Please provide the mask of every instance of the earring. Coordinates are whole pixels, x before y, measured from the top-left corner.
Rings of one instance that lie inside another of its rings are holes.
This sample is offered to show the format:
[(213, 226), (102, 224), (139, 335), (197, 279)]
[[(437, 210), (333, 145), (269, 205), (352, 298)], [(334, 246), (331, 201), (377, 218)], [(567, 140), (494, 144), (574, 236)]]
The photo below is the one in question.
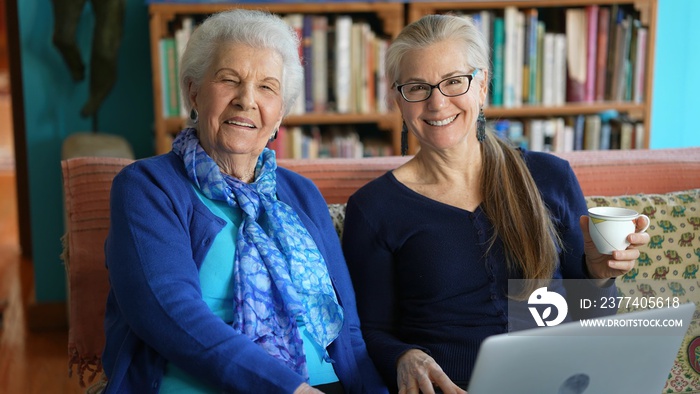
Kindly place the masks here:
[(406, 125), (404, 121), (402, 125), (401, 136), (401, 155), (404, 156), (407, 154), (408, 148), (408, 130)]
[(485, 117), (483, 112), (483, 108), (480, 108), (479, 114), (477, 118), (477, 130), (476, 134), (477, 140), (482, 143), (485, 139), (485, 128), (486, 122)]
[(274, 141), (275, 140), (276, 140), (278, 133), (279, 129), (275, 129), (274, 133), (270, 136), (269, 141), (270, 142)]
[(198, 122), (198, 113), (196, 109), (194, 108), (192, 108), (189, 115), (190, 120), (195, 124), (199, 123)]

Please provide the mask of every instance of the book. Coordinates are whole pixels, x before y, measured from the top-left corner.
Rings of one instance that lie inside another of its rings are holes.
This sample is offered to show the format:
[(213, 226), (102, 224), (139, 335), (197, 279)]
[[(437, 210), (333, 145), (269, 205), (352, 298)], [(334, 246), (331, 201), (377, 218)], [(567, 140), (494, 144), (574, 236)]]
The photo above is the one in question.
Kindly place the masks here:
[(341, 15), (336, 18), (335, 25), (335, 78), (334, 83), (335, 87), (336, 111), (339, 113), (347, 113), (351, 112), (351, 94), (352, 90), (351, 69), (351, 42), (352, 20), (351, 16)]
[(176, 49), (176, 45), (174, 37), (168, 37), (160, 39), (161, 69), (161, 88), (163, 104), (163, 113), (164, 117), (173, 117), (180, 116), (180, 107), (178, 83), (178, 69)]
[(527, 67), (523, 74), (523, 100), (531, 104), (538, 104), (537, 92), (538, 50), (538, 12), (536, 8), (531, 8), (526, 11), (526, 25), (527, 29), (526, 40), (526, 47), (527, 49), (524, 63)]
[(542, 79), (542, 104), (546, 106), (556, 105), (555, 98), (555, 33), (544, 33), (543, 52)]
[(314, 111), (314, 99), (313, 95), (314, 91), (313, 86), (314, 77), (312, 40), (313, 16), (309, 14), (304, 14), (302, 17), (302, 40), (301, 44), (302, 48), (302, 63), (304, 67), (304, 112), (309, 113)]
[(600, 140), (598, 149), (602, 150), (606, 150), (611, 149), (611, 142), (612, 136), (611, 125), (609, 121), (601, 121), (600, 132)]
[(386, 75), (386, 71), (385, 58), (389, 43), (390, 42), (386, 39), (381, 38), (377, 40), (376, 50), (377, 52), (376, 57), (377, 61), (376, 70), (376, 112), (381, 113), (385, 113), (389, 111), (387, 103), (389, 88), (389, 84)]
[(544, 121), (541, 119), (532, 119), (529, 123), (529, 149), (533, 151), (544, 151), (545, 147)]
[(566, 103), (567, 87), (567, 63), (566, 59), (568, 46), (567, 42), (566, 35), (562, 33), (557, 33), (554, 38), (554, 77), (553, 81), (554, 99), (554, 105), (563, 105)]
[(515, 95), (516, 75), (520, 70), (520, 63), (517, 62), (517, 52), (518, 40), (517, 29), (518, 9), (512, 6), (504, 8), (504, 41), (503, 64), (503, 106), (507, 108), (514, 107), (516, 102)]
[[(194, 19), (189, 16), (182, 17), (182, 19), (180, 28), (176, 29), (174, 36), (176, 44), (177, 61), (178, 67), (188, 41), (194, 28)], [(185, 98), (180, 97), (180, 103), (179, 116), (185, 118), (189, 116), (188, 112), (185, 105)], [(179, 74), (178, 79), (179, 81)]]
[(634, 124), (633, 141), (633, 149), (644, 149), (645, 147), (646, 130), (645, 126), (643, 122), (637, 122)]
[(504, 19), (501, 17), (495, 17), (493, 23), (493, 75), (491, 79), (492, 86), (491, 93), (491, 103), (495, 106), (503, 106), (503, 98), (504, 48), (505, 33), (504, 28)]
[(620, 130), (619, 143), (618, 149), (628, 150), (633, 148), (633, 143), (634, 125), (632, 121), (628, 120), (624, 120), (621, 124)]
[(566, 102), (580, 102), (585, 100), (585, 93), (587, 57), (587, 35), (586, 12), (583, 8), (569, 8), (565, 10), (566, 24), (566, 62), (567, 66), (566, 93)]
[(637, 38), (635, 62), (633, 69), (633, 95), (632, 100), (637, 103), (641, 103), (644, 102), (646, 85), (646, 66), (647, 44), (647, 27), (639, 27), (637, 31)]
[(596, 55), (595, 92), (594, 101), (605, 101), (605, 95), (607, 72), (608, 41), (610, 21), (610, 8), (606, 7), (600, 7), (599, 10), (598, 23), (597, 46)]
[(613, 4), (610, 8), (609, 28), (608, 41), (609, 39), (608, 48), (608, 60), (606, 70), (606, 91), (605, 100), (614, 100), (614, 91), (613, 78), (615, 67), (616, 56), (619, 51), (618, 33), (619, 29), (618, 26), (623, 18), (624, 12), (617, 4)]
[(336, 49), (335, 16), (331, 16), (328, 21), (326, 38), (327, 42), (326, 62), (327, 84), (327, 91), (326, 95), (327, 99), (327, 112), (337, 112), (336, 97)]
[(524, 83), (523, 85), (524, 76), (522, 70), (522, 64), (524, 63), (525, 55), (525, 16), (524, 12), (518, 11), (516, 13), (515, 40), (515, 57), (513, 67), (513, 73), (514, 77), (513, 86), (514, 93), (513, 100), (513, 104), (516, 108), (522, 106), (523, 102)]
[(563, 118), (561, 122), (563, 129), (563, 147), (562, 152), (569, 152), (574, 150), (574, 130), (572, 125), (567, 124)]
[(546, 33), (546, 27), (544, 21), (538, 21), (537, 28), (537, 42), (536, 55), (537, 67), (535, 73), (535, 84), (536, 82), (535, 93), (536, 97), (535, 102), (540, 105), (543, 101), (542, 95), (543, 93), (543, 74), (544, 54), (543, 56), (544, 48), (544, 37)]
[[(303, 47), (303, 15), (298, 13), (284, 15), (283, 19), (295, 32), (299, 41), (298, 53), (303, 65), (304, 54)], [(306, 104), (305, 93), (305, 88), (302, 88), (293, 107), (290, 111), (290, 114), (302, 114), (306, 112), (305, 108)], [(305, 74), (303, 78), (306, 78)]]
[(590, 5), (585, 7), (587, 26), (587, 37), (586, 41), (587, 45), (586, 56), (586, 73), (584, 99), (585, 102), (593, 102), (595, 98), (596, 76), (597, 66), (598, 27), (599, 5)]
[(327, 42), (328, 30), (328, 17), (325, 15), (314, 15), (312, 19), (311, 45), (312, 59), (312, 68), (313, 72), (312, 79), (313, 112), (326, 112), (328, 108), (328, 46)]
[(366, 86), (365, 75), (365, 42), (364, 33), (366, 22), (353, 22), (351, 29), (351, 43), (350, 47), (351, 59), (350, 69), (351, 93), (350, 112), (363, 112), (364, 96), (364, 90)]
[(625, 93), (627, 80), (627, 76), (629, 72), (629, 55), (631, 40), (632, 20), (630, 15), (620, 22), (617, 26), (616, 40), (617, 40), (613, 76), (611, 83), (613, 90), (612, 100), (621, 101), (625, 99)]
[(601, 119), (599, 115), (595, 114), (585, 115), (584, 140), (584, 150), (596, 150), (600, 149)]
[(556, 149), (556, 141), (555, 143), (556, 135), (556, 123), (555, 119), (551, 118), (542, 121), (542, 132), (543, 136), (542, 143), (543, 141), (542, 151), (549, 152), (554, 152)]
[(364, 49), (363, 58), (364, 62), (363, 79), (363, 98), (361, 110), (362, 113), (370, 113), (376, 111), (376, 36), (369, 24), (364, 24), (363, 27)]
[(584, 148), (585, 121), (585, 115), (580, 114), (574, 116), (573, 119), (574, 143), (574, 150), (583, 150)]

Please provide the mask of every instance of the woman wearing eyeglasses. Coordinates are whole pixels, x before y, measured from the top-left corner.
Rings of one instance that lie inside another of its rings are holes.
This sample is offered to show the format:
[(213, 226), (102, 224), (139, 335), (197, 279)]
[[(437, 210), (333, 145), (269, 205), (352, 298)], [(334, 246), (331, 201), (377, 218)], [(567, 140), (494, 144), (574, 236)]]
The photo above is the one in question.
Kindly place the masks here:
[[(588, 235), (588, 221), (585, 201), (575, 175), (567, 162), (549, 154), (516, 149), (486, 130), (483, 112), (489, 84), (489, 48), (472, 20), (448, 15), (430, 15), (408, 25), (390, 46), (386, 56), (387, 76), (393, 84), (390, 94), (404, 120), (404, 136), (410, 131), (420, 143), (420, 151), (404, 165), (377, 178), (355, 193), (347, 203), (343, 247), (355, 288), (362, 328), (368, 351), (390, 388), (401, 393), (462, 393), (468, 384), (479, 346), (486, 337), (526, 326), (533, 317), (509, 312), (509, 297), (525, 301), (540, 285), (569, 299), (583, 293), (589, 297), (616, 296), (613, 278), (630, 271), (640, 253), (634, 248), (650, 240), (644, 233), (630, 235), (631, 248), (608, 255), (598, 254)], [(566, 320), (578, 319), (602, 313), (596, 310), (577, 310), (578, 303), (569, 302)], [(519, 290), (508, 289), (509, 279), (526, 279)], [(575, 288), (551, 279), (581, 279)]]

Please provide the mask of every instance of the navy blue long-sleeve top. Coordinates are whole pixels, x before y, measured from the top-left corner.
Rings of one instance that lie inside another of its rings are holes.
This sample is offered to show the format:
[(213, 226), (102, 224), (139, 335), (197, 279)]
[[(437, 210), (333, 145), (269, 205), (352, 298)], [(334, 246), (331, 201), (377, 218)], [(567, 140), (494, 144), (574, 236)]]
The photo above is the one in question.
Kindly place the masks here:
[[(467, 385), (480, 344), (488, 336), (507, 332), (516, 318), (512, 315), (510, 326), (507, 294), (508, 278), (517, 279), (517, 274), (508, 273), (502, 242), (498, 239), (486, 255), (493, 226), (479, 206), (471, 212), (435, 201), (413, 191), (398, 181), (390, 171), (357, 191), (348, 201), (343, 236), (343, 248), (353, 281), (363, 331), (369, 352), (388, 386), (396, 391), (396, 361), (408, 349), (419, 348), (429, 353), (453, 381)], [(550, 212), (563, 243), (554, 278), (581, 279), (587, 286), (576, 286), (574, 291), (594, 298), (615, 295), (615, 286), (599, 288), (583, 280), (587, 278), (579, 217), (587, 213), (586, 203), (575, 175), (568, 162), (549, 154), (524, 151), (523, 156)], [(598, 310), (576, 310), (577, 302), (570, 302), (567, 320), (601, 315)], [(573, 296), (561, 280), (547, 288), (566, 297)]]

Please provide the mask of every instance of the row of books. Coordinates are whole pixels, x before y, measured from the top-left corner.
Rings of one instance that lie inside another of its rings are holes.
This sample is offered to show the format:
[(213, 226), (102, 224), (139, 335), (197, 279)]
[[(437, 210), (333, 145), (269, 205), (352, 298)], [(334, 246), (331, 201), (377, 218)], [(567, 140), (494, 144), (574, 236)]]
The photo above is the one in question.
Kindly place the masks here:
[(544, 119), (512, 120), (501, 120), (488, 122), (488, 126), (500, 137), (509, 140), (517, 146), (523, 147), (533, 151), (558, 152), (564, 152), (577, 150), (640, 149), (644, 147), (645, 128), (642, 122), (637, 122), (630, 119), (624, 114), (620, 115), (615, 111), (607, 111), (599, 114), (581, 115), (565, 117), (556, 117)]
[[(357, 113), (387, 113), (387, 108), (385, 99), (387, 87), (384, 64), (384, 54), (388, 45), (388, 40), (377, 35), (366, 21), (354, 20), (351, 16), (343, 15), (330, 16), (293, 13), (282, 17), (298, 33), (300, 40), (299, 52), (304, 66), (304, 87), (291, 114), (300, 114), (316, 112)], [(193, 17), (183, 17), (180, 28), (175, 29), (174, 36), (160, 39), (160, 57), (162, 108), (164, 117), (184, 117), (188, 115), (184, 109), (179, 93), (178, 68), (179, 59), (195, 26)]]
[(323, 134), (318, 126), (300, 127), (302, 126), (286, 127), (282, 126), (279, 130), (277, 139), (268, 143), (268, 147), (275, 150), (277, 158), (302, 158), (306, 159), (319, 158), (355, 158), (385, 156), (392, 155), (392, 147), (388, 142), (380, 139), (366, 138), (361, 140), (359, 134), (349, 126), (343, 127), (339, 126), (333, 127)]
[(174, 36), (159, 39), (159, 51), (162, 105), (162, 113), (164, 117), (187, 117), (188, 115), (181, 97), (179, 87), (179, 61), (191, 34), (195, 26), (195, 20), (191, 17), (185, 17), (181, 19), (181, 24), (174, 32)]
[(389, 40), (380, 36), (372, 30), (369, 22), (348, 15), (300, 14), (287, 14), (283, 18), (299, 35), (301, 43), (299, 50), (304, 67), (304, 88), (296, 106), (291, 113), (300, 114), (315, 112), (362, 113), (387, 112), (385, 99), (387, 85), (385, 76), (384, 57)]
[(547, 105), (561, 105), (567, 102), (630, 101), (644, 102), (647, 43), (647, 28), (642, 25), (635, 10), (616, 5), (606, 6), (590, 5), (581, 8), (519, 9), (513, 6), (505, 7), (502, 12), (486, 11), (469, 14), (480, 27), (492, 49), (493, 72), (490, 104), (494, 106), (518, 107), (524, 104)]

